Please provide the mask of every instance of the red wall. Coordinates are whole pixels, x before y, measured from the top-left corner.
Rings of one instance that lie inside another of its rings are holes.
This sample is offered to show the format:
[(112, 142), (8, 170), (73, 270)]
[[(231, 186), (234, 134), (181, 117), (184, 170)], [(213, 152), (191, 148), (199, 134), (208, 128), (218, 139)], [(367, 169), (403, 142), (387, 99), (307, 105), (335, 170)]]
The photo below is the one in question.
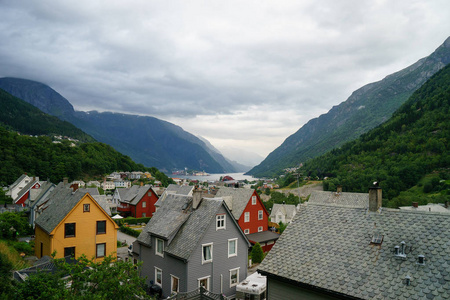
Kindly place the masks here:
[[(133, 208), (132, 209), (132, 216), (136, 218), (141, 218), (143, 213), (146, 213), (146, 217), (152, 217), (152, 216), (155, 211), (155, 204), (158, 199), (157, 195), (156, 195), (152, 189), (149, 189), (146, 194), (142, 197), (138, 204)], [(146, 202), (146, 208), (142, 207), (142, 202)], [(148, 196), (149, 192), (151, 192), (151, 196)]]
[[(238, 224), (245, 233), (245, 229), (249, 229), (249, 234), (258, 232), (258, 227), (261, 226), (263, 227), (263, 231), (268, 231), (268, 217), (269, 215), (265, 208), (256, 191), (254, 191), (252, 196), (256, 196), (257, 198), (256, 205), (252, 205), (252, 197), (250, 197), (246, 207), (243, 212), (238, 221)], [(244, 222), (245, 218), (245, 212), (250, 212), (250, 222)], [(263, 219), (258, 221), (258, 213), (259, 209), (263, 211)]]

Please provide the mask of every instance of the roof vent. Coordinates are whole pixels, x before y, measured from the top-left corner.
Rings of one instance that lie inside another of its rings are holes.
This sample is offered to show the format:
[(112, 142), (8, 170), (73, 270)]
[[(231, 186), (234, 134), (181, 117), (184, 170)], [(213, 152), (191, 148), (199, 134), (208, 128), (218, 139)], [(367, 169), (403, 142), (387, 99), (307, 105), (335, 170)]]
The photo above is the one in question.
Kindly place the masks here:
[(401, 243), (401, 246), (398, 246), (398, 245), (394, 247), (394, 255), (398, 257), (405, 258), (406, 258), (406, 244), (403, 240)]
[(408, 286), (410, 286), (411, 282), (411, 278), (408, 274), (405, 278), (405, 284)]
[(425, 256), (423, 255), (418, 255), (418, 260), (417, 264), (421, 265), (425, 265)]

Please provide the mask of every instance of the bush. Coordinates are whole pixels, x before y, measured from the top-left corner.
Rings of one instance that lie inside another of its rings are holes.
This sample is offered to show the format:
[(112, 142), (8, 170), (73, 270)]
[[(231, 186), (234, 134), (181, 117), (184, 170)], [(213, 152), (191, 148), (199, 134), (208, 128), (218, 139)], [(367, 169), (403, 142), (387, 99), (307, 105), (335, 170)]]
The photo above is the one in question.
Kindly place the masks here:
[(134, 237), (138, 237), (140, 233), (140, 232), (128, 227), (122, 226), (121, 227), (120, 225), (119, 230), (122, 232), (126, 234), (130, 235)]
[(152, 218), (150, 217), (138, 218), (130, 217), (126, 217), (128, 218), (120, 219), (115, 219), (115, 222), (120, 226), (126, 223), (132, 225), (142, 223), (148, 223), (148, 221)]
[(33, 255), (34, 251), (33, 252), (33, 248), (29, 243), (25, 242), (20, 242), (16, 243), (12, 246), (19, 252), (23, 252), (28, 255)]
[(252, 262), (255, 263), (261, 263), (263, 258), (263, 251), (259, 243), (255, 243), (257, 244), (253, 245), (251, 253)]

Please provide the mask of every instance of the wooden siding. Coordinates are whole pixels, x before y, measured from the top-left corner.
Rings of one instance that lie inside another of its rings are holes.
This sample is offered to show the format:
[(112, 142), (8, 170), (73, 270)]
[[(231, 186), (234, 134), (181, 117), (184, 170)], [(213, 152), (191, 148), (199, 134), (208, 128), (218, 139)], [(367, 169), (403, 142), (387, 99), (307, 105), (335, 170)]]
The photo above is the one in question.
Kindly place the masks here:
[[(239, 225), (243, 231), (249, 228), (249, 234), (258, 232), (258, 227), (262, 226), (264, 231), (268, 231), (268, 213), (265, 208), (256, 191), (255, 190), (249, 200), (246, 207), (243, 212), (238, 221)], [(250, 221), (245, 223), (245, 215), (246, 211), (250, 213)], [(262, 220), (258, 220), (258, 213), (261, 209), (263, 212), (263, 216)], [(252, 197), (254, 196), (258, 197), (255, 205), (252, 204)]]

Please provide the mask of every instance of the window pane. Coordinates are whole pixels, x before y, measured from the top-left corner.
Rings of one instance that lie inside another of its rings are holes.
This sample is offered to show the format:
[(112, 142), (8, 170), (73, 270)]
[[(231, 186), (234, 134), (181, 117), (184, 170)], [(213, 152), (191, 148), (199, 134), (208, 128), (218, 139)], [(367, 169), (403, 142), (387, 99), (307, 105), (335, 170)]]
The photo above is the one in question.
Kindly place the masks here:
[(208, 246), (204, 246), (203, 249), (203, 257), (204, 261), (212, 260), (211, 259), (211, 247), (209, 244)]
[(105, 255), (105, 246), (107, 246), (103, 243), (104, 244), (97, 244), (97, 254), (96, 252), (97, 257), (104, 257)]
[(65, 258), (67, 256), (75, 256), (75, 247), (66, 247), (68, 248), (64, 248), (64, 254)]
[(229, 241), (229, 255), (233, 255), (236, 254), (236, 240), (233, 240)]
[(106, 232), (106, 221), (97, 221), (97, 234), (105, 234)]
[(65, 237), (74, 237), (75, 235), (75, 223), (66, 223), (65, 226)]
[(178, 292), (179, 279), (175, 277), (172, 276), (172, 292)]

